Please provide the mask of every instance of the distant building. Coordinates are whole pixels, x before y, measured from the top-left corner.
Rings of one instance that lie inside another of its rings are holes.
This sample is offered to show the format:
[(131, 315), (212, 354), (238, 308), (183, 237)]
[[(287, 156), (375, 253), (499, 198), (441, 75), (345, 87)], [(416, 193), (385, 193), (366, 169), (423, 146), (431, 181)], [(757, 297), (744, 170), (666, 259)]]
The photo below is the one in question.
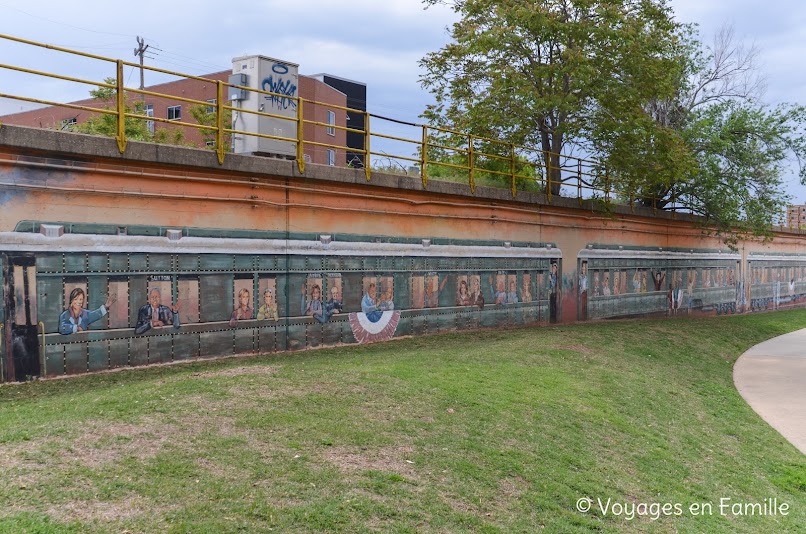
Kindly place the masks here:
[(786, 226), (791, 228), (802, 229), (806, 229), (806, 205), (789, 205), (787, 208)]
[[(363, 149), (364, 135), (347, 131), (341, 128), (363, 129), (364, 118), (362, 113), (347, 112), (342, 108), (366, 109), (366, 85), (359, 82), (352, 82), (327, 74), (318, 74), (314, 76), (299, 75), (298, 96), (307, 101), (319, 102), (316, 106), (308, 103), (303, 107), (304, 120), (336, 126), (305, 125), (303, 132), (305, 161), (325, 165), (345, 166), (353, 159), (353, 166), (363, 166), (363, 154), (358, 154), (345, 148)], [(146, 115), (178, 122), (197, 123), (190, 113), (192, 103), (172, 97), (202, 101), (209, 104), (207, 111), (214, 112), (217, 101), (217, 80), (227, 82), (232, 71), (228, 70), (145, 87), (146, 91), (167, 96), (144, 95), (144, 108)], [(83, 123), (96, 112), (57, 106), (50, 106), (0, 117), (2, 123), (43, 128), (69, 130), (75, 125)], [(211, 135), (205, 136), (199, 129), (178, 125), (174, 128), (183, 128), (184, 142), (197, 147), (213, 147), (215, 143)], [(94, 98), (69, 103), (83, 106), (101, 108), (108, 105)], [(148, 121), (148, 127), (153, 131), (172, 127), (168, 122)], [(132, 104), (142, 97), (136, 93), (129, 93), (128, 98)]]
[[(310, 76), (340, 91), (346, 95), (347, 107), (351, 109), (347, 113), (347, 127), (353, 130), (365, 130), (365, 116), (362, 112), (366, 111), (367, 98), (366, 83), (349, 80), (324, 73)], [(347, 131), (347, 146), (353, 150), (348, 150), (346, 156), (347, 164), (354, 167), (364, 167), (364, 152), (365, 135), (354, 131)]]

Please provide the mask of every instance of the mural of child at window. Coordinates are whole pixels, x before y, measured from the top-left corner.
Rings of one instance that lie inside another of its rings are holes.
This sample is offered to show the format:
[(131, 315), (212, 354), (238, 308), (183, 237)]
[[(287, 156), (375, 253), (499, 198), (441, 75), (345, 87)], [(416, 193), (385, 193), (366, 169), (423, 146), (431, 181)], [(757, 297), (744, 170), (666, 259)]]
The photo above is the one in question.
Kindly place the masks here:
[(59, 332), (63, 335), (68, 335), (88, 330), (89, 325), (106, 316), (110, 307), (115, 301), (114, 297), (111, 295), (107, 297), (105, 304), (95, 310), (90, 311), (84, 307), (86, 299), (85, 291), (79, 287), (75, 287), (70, 293), (68, 301), (68, 306), (61, 314), (59, 318)]

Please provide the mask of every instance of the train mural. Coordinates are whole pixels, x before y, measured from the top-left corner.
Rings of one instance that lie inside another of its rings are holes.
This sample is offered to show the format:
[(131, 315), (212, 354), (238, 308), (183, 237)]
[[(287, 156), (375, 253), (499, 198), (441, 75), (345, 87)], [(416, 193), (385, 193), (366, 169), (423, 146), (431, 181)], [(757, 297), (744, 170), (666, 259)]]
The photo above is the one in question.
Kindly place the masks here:
[(0, 375), (5, 382), (247, 353), (271, 353), (342, 344), (367, 343), (440, 332), (647, 316), (668, 317), (756, 312), (806, 304), (806, 253), (802, 253), (805, 233), (779, 231), (772, 242), (744, 240), (734, 252), (701, 229), (693, 217), (616, 206), (609, 216), (584, 203), (481, 188), (472, 193), (462, 184), (438, 184), (430, 191), (402, 176), (374, 174), (368, 183), (363, 171), (310, 166), (305, 177), (293, 176), (293, 165), (243, 155), (220, 168), (204, 162), (205, 152), (173, 147), (131, 146), (132, 155), (120, 156), (113, 140), (3, 126), (0, 132)]
[[(385, 341), (396, 337), (459, 330), (521, 325), (542, 325), (558, 321), (564, 290), (576, 296), (578, 321), (640, 316), (742, 313), (796, 305), (806, 300), (806, 256), (752, 255), (743, 263), (739, 253), (708, 250), (664, 250), (591, 245), (576, 254), (576, 263), (551, 243), (525, 243), (379, 238), (361, 236), (297, 235), (284, 240), (270, 234), (228, 239), (211, 232), (153, 228), (127, 229), (126, 235), (112, 235), (112, 226), (62, 234), (65, 223), (22, 223), (17, 231), (0, 234), (2, 271), (3, 377), (8, 381), (252, 352), (270, 353), (328, 345)], [(58, 237), (47, 237), (42, 231), (59, 228)]]
[[(152, 236), (159, 229), (139, 235), (65, 234), (52, 239), (33, 231), (0, 235), (4, 299), (4, 379), (17, 380), (240, 353), (285, 351), (327, 345), (381, 341), (400, 336), (509, 325), (556, 322), (562, 255), (557, 248), (545, 243), (482, 243), (470, 241), (445, 243), (429, 240), (362, 241), (354, 235), (342, 242), (330, 236), (299, 236), (293, 239), (259, 238), (182, 237)], [(32, 230), (65, 225), (32, 224)]]

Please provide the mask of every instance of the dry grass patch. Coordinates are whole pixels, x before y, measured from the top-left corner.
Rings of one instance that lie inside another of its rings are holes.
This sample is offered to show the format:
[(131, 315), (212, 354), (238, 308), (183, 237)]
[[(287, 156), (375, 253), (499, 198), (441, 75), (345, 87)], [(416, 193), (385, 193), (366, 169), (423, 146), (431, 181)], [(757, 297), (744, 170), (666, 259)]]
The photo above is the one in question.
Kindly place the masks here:
[(333, 465), (346, 474), (353, 474), (371, 470), (392, 473), (417, 481), (420, 477), (413, 459), (414, 448), (410, 446), (402, 446), (400, 447), (386, 447), (371, 449), (339, 447), (329, 447), (319, 453), (320, 457)]

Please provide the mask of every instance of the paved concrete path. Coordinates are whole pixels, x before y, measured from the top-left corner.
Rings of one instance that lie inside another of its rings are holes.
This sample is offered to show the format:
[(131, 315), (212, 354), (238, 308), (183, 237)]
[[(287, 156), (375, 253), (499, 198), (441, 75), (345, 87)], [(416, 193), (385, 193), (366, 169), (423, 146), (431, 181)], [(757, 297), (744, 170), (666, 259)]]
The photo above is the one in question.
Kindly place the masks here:
[(753, 347), (739, 357), (734, 367), (734, 382), (740, 394), (759, 415), (803, 453), (806, 454), (806, 328), (764, 342)]

